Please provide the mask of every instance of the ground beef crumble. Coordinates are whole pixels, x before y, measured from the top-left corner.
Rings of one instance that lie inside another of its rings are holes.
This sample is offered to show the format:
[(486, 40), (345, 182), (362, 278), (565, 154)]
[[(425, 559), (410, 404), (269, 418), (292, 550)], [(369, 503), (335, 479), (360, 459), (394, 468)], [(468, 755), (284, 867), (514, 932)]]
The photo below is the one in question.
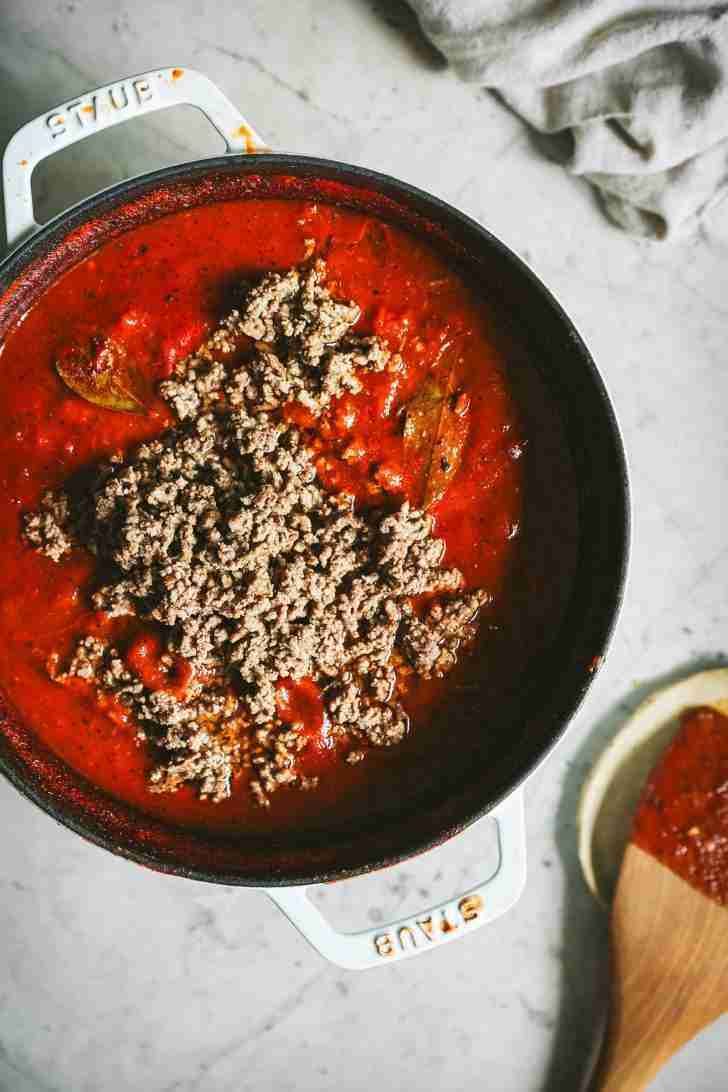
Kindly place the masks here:
[[(179, 416), (178, 426), (130, 455), (98, 466), (91, 487), (47, 494), (25, 523), (27, 541), (57, 562), (77, 544), (91, 549), (113, 577), (93, 595), (93, 607), (111, 616), (130, 615), (163, 626), (168, 662), (181, 657), (193, 667), (193, 679), (182, 693), (146, 687), (115, 648), (93, 636), (81, 639), (64, 671), (55, 659), (48, 668), (60, 684), (78, 677), (129, 709), (156, 758), (149, 789), (163, 793), (192, 782), (200, 796), (217, 802), (229, 795), (236, 770), (248, 768), (253, 796), (264, 806), (279, 785), (311, 788), (316, 782), (302, 773), (300, 759), (309, 744), (301, 726), (280, 721), (275, 691), (279, 680), (313, 678), (322, 691), (329, 731), (343, 744), (347, 763), (361, 762), (368, 748), (398, 744), (408, 731), (408, 717), (397, 696), (402, 673), (444, 674), (454, 666), (460, 645), (474, 638), (476, 614), (489, 597), (485, 591), (463, 592), (460, 572), (442, 567), (444, 543), (433, 536), (431, 517), (405, 503), (397, 511), (354, 511), (350, 499), (324, 492), (300, 433), (277, 416), (281, 404), (296, 399), (317, 415), (339, 393), (360, 390), (360, 369), (382, 370), (390, 356), (379, 340), (351, 336), (360, 309), (333, 299), (323, 283), (325, 269), (320, 262), (306, 269), (267, 275), (159, 390)], [(425, 593), (436, 598), (419, 614), (412, 601)], [(255, 346), (241, 358), (237, 349), (250, 337)]]

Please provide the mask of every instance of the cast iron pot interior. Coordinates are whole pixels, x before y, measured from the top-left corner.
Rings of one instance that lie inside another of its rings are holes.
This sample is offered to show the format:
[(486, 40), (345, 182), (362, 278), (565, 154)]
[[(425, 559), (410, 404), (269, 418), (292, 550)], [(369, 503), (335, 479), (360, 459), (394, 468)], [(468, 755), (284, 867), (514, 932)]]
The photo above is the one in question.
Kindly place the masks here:
[(572, 595), (561, 627), (522, 687), (519, 723), (500, 738), (498, 753), (487, 752), (464, 773), (449, 775), (445, 763), (437, 790), (425, 800), (406, 795), (397, 814), (378, 818), (358, 829), (303, 836), (227, 839), (175, 829), (143, 815), (102, 793), (45, 749), (7, 706), (1, 714), (0, 769), (22, 793), (64, 824), (95, 843), (147, 866), (200, 880), (247, 885), (273, 885), (334, 879), (385, 866), (442, 842), (491, 809), (529, 774), (554, 744), (582, 700), (609, 639), (622, 594), (628, 542), (628, 491), (623, 450), (610, 403), (589, 352), (551, 294), (517, 257), (481, 226), (447, 205), (406, 184), (365, 169), (307, 157), (260, 155), (230, 156), (167, 169), (118, 186), (89, 199), (44, 227), (0, 265), (0, 339), (56, 278), (113, 236), (167, 213), (213, 201), (251, 196), (299, 197), (336, 201), (394, 221), (424, 235), (527, 327), (538, 368), (560, 406), (577, 475), (580, 529), (579, 553)]

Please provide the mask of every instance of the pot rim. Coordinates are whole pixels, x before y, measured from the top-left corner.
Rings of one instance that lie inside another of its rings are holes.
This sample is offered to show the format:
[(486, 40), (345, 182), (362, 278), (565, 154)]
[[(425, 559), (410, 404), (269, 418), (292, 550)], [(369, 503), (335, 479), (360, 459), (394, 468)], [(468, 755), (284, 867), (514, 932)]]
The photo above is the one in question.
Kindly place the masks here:
[[(528, 291), (539, 295), (543, 304), (551, 311), (579, 358), (585, 375), (599, 402), (611, 447), (619, 503), (618, 558), (613, 567), (611, 597), (589, 651), (596, 665), (602, 661), (611, 645), (624, 598), (631, 537), (631, 511), (628, 466), (619, 424), (610, 398), (593, 357), (565, 310), (536, 273), (494, 233), (444, 200), (388, 174), (326, 158), (270, 152), (254, 154), (234, 153), (191, 161), (147, 172), (117, 183), (59, 213), (16, 246), (0, 263), (0, 306), (23, 273), (95, 214), (130, 203), (135, 197), (190, 178), (242, 170), (246, 174), (304, 174), (313, 178), (343, 178), (348, 185), (393, 195), (410, 208), (418, 206), (460, 226), (481, 248), (509, 265), (527, 282)], [(458, 819), (435, 833), (425, 832), (405, 838), (395, 851), (344, 867), (244, 874), (208, 871), (199, 867), (190, 867), (139, 846), (123, 844), (89, 821), (88, 815), (75, 813), (32, 777), (22, 773), (0, 752), (0, 772), (27, 798), (60, 823), (94, 844), (146, 867), (198, 881), (250, 887), (267, 887), (305, 885), (347, 878), (391, 866), (444, 843), (496, 808), (507, 796), (517, 791), (549, 756), (570, 725), (592, 683), (595, 671), (587, 671), (558, 708), (558, 728), (543, 738), (508, 784), (478, 803), (464, 808)], [(11, 710), (0, 705), (0, 730), (15, 719)], [(105, 798), (116, 809), (134, 810), (90, 786), (94, 793)], [(159, 826), (169, 831), (170, 825), (144, 817), (150, 828)], [(68, 768), (75, 780), (89, 786), (85, 778)]]

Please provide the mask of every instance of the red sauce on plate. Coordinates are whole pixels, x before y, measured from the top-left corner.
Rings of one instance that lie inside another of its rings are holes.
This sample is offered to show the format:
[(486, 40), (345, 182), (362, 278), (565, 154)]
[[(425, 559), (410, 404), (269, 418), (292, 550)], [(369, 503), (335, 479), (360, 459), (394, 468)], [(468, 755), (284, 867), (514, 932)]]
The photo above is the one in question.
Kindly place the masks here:
[[(577, 519), (574, 476), (560, 418), (516, 326), (418, 237), (360, 212), (297, 200), (247, 199), (223, 202), (168, 215), (109, 242), (54, 283), (9, 335), (0, 351), (0, 686), (20, 715), (62, 759), (105, 791), (146, 812), (177, 824), (205, 829), (270, 831), (356, 821), (434, 779), (454, 755), (467, 767), (468, 748), (498, 734), (498, 704), (516, 695), (530, 665), (555, 636), (567, 601), (576, 557)], [(95, 563), (81, 550), (56, 565), (27, 546), (20, 533), (22, 514), (34, 508), (44, 490), (60, 486), (71, 474), (115, 452), (125, 452), (174, 423), (170, 409), (156, 398), (144, 416), (115, 412), (86, 403), (63, 385), (53, 365), (71, 346), (105, 336), (122, 343), (145, 371), (151, 388), (202, 340), (230, 305), (241, 279), (300, 264), (311, 251), (310, 239), (327, 261), (329, 287), (361, 306), (360, 333), (376, 333), (403, 355), (403, 370), (366, 376), (362, 393), (337, 399), (317, 423), (294, 405), (286, 413), (311, 431), (319, 476), (327, 488), (350, 491), (362, 505), (388, 498), (421, 503), (422, 467), (405, 451), (399, 411), (437, 367), (448, 344), (459, 346), (455, 378), (469, 429), (460, 468), (433, 509), (436, 533), (446, 541), (446, 565), (460, 567), (469, 586), (486, 587), (492, 595), (477, 649), (446, 680), (416, 681), (406, 699), (414, 730), (402, 746), (370, 754), (362, 764), (347, 766), (331, 745), (314, 683), (280, 680), (279, 714), (305, 722), (314, 744), (307, 751), (312, 773), (327, 772), (313, 792), (278, 790), (267, 811), (254, 807), (244, 784), (236, 784), (231, 799), (215, 805), (198, 800), (189, 787), (173, 795), (151, 795), (145, 783), (151, 760), (125, 710), (109, 699), (99, 701), (89, 687), (55, 685), (46, 673), (49, 654), (68, 651), (80, 634), (97, 633), (117, 640), (146, 685), (182, 693), (189, 680), (185, 663), (160, 666), (158, 641), (151, 628), (124, 619), (111, 623), (88, 608)], [(452, 714), (477, 687), (482, 713), (455, 725)]]
[(728, 905), (728, 718), (712, 707), (690, 709), (683, 714), (679, 732), (651, 774), (645, 787), (635, 819), (632, 841), (688, 882), (719, 903)]

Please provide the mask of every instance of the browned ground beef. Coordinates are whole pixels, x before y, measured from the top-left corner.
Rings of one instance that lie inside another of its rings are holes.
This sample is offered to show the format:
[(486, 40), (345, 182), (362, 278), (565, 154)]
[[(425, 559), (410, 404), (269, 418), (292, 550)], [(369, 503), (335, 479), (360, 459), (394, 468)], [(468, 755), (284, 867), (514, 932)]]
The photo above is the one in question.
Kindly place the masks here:
[[(152, 791), (170, 791), (192, 781), (202, 796), (218, 801), (229, 794), (235, 769), (249, 767), (253, 792), (261, 804), (278, 785), (312, 786), (296, 766), (306, 741), (298, 726), (283, 725), (276, 714), (277, 680), (312, 677), (321, 688), (332, 732), (349, 741), (347, 762), (361, 761), (367, 746), (390, 746), (404, 738), (409, 720), (397, 697), (398, 663), (421, 675), (443, 674), (454, 665), (459, 645), (474, 636), (474, 616), (488, 597), (484, 591), (461, 593), (461, 573), (441, 567), (445, 544), (433, 536), (430, 517), (404, 503), (397, 511), (354, 511), (350, 500), (324, 492), (299, 432), (275, 415), (282, 403), (296, 398), (317, 414), (335, 395), (360, 388), (357, 370), (386, 368), (390, 355), (377, 339), (353, 339), (348, 332), (360, 314), (355, 304), (335, 302), (323, 286), (320, 263), (307, 271), (269, 275), (248, 293), (242, 311), (230, 313), (208, 341), (159, 390), (179, 416), (179, 426), (122, 459), (100, 465), (90, 489), (49, 494), (25, 522), (27, 540), (57, 562), (74, 544), (90, 548), (114, 577), (94, 594), (93, 607), (110, 615), (132, 615), (163, 624), (168, 656), (183, 656), (207, 682), (194, 681), (182, 697), (146, 688), (114, 649), (93, 637), (81, 640), (66, 671), (52, 670), (59, 681), (78, 675), (113, 693), (133, 711), (141, 732), (160, 759), (149, 780)], [(243, 334), (257, 340), (256, 348), (241, 364), (225, 364)], [(425, 592), (439, 596), (422, 618), (412, 610), (411, 600)]]

